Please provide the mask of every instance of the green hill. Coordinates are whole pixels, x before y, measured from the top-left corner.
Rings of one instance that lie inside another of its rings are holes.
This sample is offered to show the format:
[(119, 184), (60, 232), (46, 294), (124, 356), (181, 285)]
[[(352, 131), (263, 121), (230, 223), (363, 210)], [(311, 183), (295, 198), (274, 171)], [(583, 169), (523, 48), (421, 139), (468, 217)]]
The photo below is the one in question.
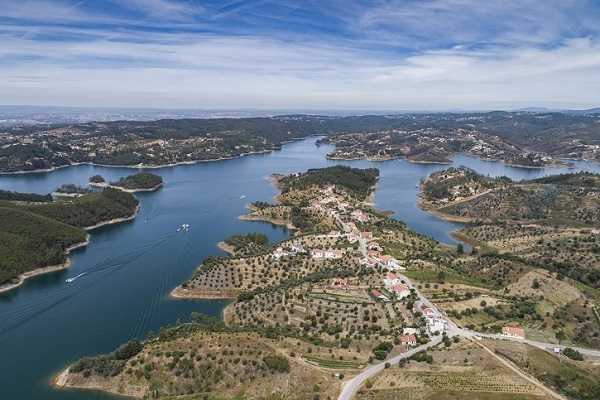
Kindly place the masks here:
[(134, 214), (139, 201), (129, 194), (115, 189), (107, 188), (102, 191), (85, 195), (70, 201), (55, 201), (41, 204), (27, 205), (6, 201), (0, 201), (0, 283), (8, 282), (22, 273), (46, 266), (60, 264), (66, 260), (66, 250), (71, 246), (85, 241), (87, 235), (84, 228), (114, 219), (128, 217)]

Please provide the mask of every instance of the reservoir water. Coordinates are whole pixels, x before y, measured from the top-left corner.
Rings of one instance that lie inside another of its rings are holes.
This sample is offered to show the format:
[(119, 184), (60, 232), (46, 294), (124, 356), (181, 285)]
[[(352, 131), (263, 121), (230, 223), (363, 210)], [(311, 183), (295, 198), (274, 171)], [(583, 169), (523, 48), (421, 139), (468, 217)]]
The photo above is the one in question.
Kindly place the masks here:
[[(220, 300), (207, 301), (171, 299), (168, 294), (174, 287), (191, 276), (203, 257), (222, 253), (217, 247), (218, 242), (235, 233), (265, 232), (273, 243), (289, 236), (290, 232), (267, 223), (243, 221), (236, 217), (246, 212), (245, 204), (254, 201), (272, 201), (277, 192), (268, 176), (275, 172), (284, 174), (337, 164), (380, 168), (381, 175), (375, 198), (375, 208), (395, 211), (393, 218), (401, 219), (418, 232), (449, 244), (456, 244), (447, 231), (460, 228), (426, 213), (416, 207), (419, 181), (431, 173), (449, 167), (445, 165), (411, 163), (404, 160), (391, 160), (382, 162), (326, 160), (325, 155), (333, 149), (329, 146), (315, 146), (316, 137), (284, 145), (282, 150), (235, 159), (154, 169), (165, 181), (165, 186), (154, 192), (136, 194), (141, 203), (139, 215), (132, 221), (97, 229), (91, 232), (91, 244), (72, 253), (72, 265), (66, 270), (31, 278), (19, 288), (0, 294), (0, 399), (106, 399), (114, 397), (98, 392), (52, 389), (49, 384), (53, 376), (82, 356), (106, 353), (134, 337), (145, 338), (148, 331), (180, 321), (186, 322), (192, 310), (219, 316), (227, 301)], [(45, 173), (0, 175), (0, 189), (47, 194), (65, 182), (85, 185), (90, 175), (101, 174), (109, 181), (134, 173), (132, 169), (80, 165)], [(454, 164), (467, 166), (485, 175), (496, 176), (505, 175), (517, 180), (587, 169), (600, 173), (600, 166), (578, 161), (575, 169), (557, 168), (543, 170), (518, 168), (461, 155), (454, 158)], [(191, 225), (188, 232), (177, 230), (183, 223)]]

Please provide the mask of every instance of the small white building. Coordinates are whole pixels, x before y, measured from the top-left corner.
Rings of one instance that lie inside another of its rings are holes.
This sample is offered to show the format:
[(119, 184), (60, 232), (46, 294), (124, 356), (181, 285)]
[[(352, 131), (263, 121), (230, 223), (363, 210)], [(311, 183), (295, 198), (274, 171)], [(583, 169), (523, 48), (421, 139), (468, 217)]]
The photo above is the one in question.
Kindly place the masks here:
[(324, 257), (328, 259), (337, 259), (342, 258), (343, 254), (343, 251), (339, 249), (329, 249), (324, 252)]
[(525, 339), (525, 334), (524, 329), (520, 328), (510, 327), (503, 327), (502, 330), (502, 335), (516, 338), (521, 339)]
[(324, 257), (324, 251), (320, 249), (312, 249), (311, 251), (311, 255), (313, 259), (319, 259)]

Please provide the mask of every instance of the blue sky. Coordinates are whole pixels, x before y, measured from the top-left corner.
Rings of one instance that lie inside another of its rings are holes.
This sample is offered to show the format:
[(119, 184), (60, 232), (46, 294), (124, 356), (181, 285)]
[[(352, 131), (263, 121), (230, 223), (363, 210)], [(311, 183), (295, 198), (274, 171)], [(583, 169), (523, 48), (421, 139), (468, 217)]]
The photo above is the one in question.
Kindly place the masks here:
[(584, 108), (600, 106), (600, 0), (463, 0), (299, 1), (87, 0), (0, 0), (0, 104), (15, 104), (86, 106), (124, 106), (174, 108), (293, 108), (417, 110), (470, 109), (506, 109), (530, 106)]

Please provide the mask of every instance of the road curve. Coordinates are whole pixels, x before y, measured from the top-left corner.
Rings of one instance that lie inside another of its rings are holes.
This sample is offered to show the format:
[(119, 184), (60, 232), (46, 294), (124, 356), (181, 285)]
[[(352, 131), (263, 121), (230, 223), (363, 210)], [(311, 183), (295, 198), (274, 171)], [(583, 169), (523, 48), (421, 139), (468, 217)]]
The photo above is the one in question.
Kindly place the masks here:
[(410, 350), (407, 352), (382, 362), (371, 367), (364, 371), (360, 374), (345, 383), (341, 392), (337, 400), (350, 400), (352, 396), (358, 389), (363, 382), (385, 369), (385, 364), (389, 363), (392, 365), (398, 364), (400, 359), (409, 357), (414, 354), (420, 351), (439, 344), (442, 340), (442, 336), (435, 336), (431, 341), (426, 344)]

